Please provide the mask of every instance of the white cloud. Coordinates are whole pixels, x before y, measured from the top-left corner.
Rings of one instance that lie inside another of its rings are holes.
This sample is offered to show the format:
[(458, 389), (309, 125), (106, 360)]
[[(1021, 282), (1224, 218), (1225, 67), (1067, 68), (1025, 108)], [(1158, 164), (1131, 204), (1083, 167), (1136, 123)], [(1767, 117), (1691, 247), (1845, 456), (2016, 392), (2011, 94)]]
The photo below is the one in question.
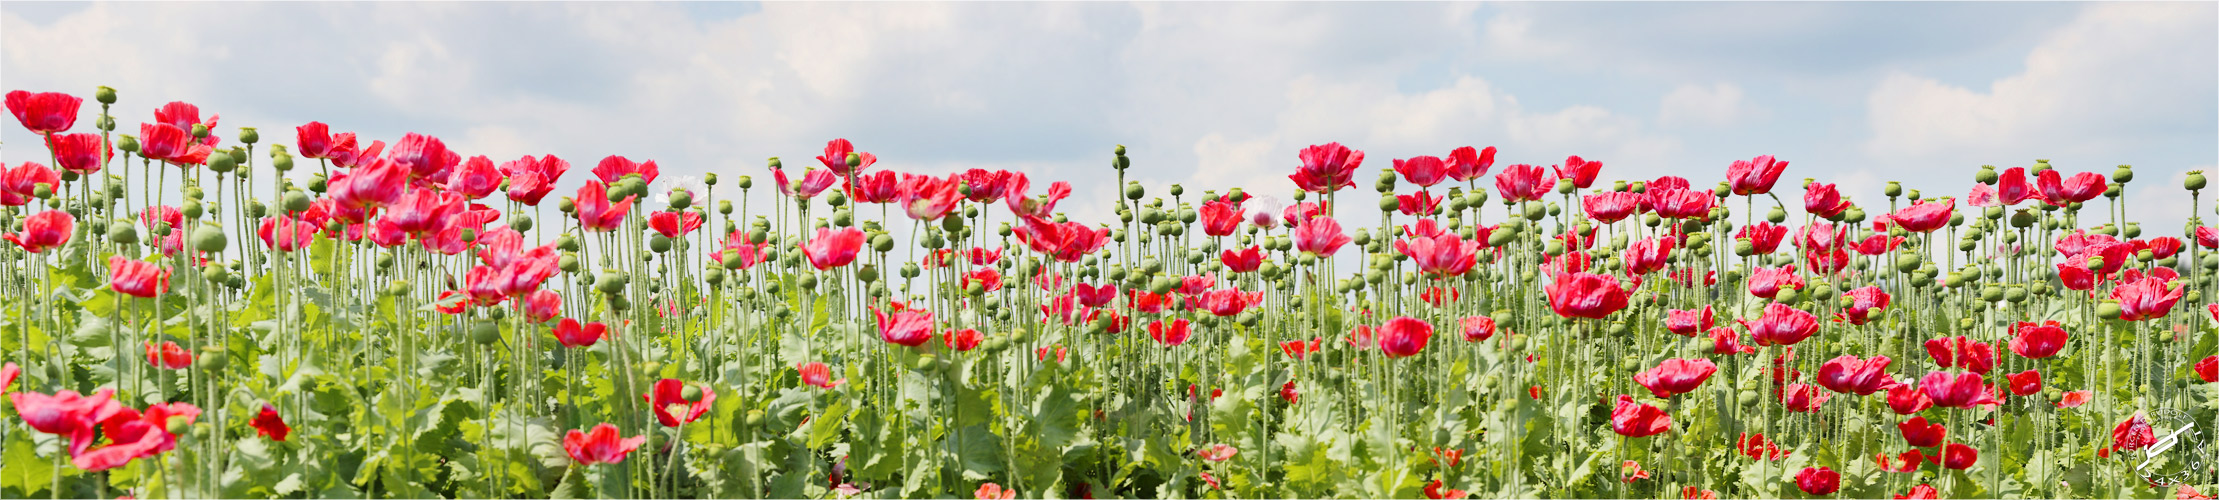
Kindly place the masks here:
[(1683, 85), (1666, 94), (1661, 103), (1658, 118), (1659, 123), (1668, 126), (1690, 126), (1717, 127), (1735, 124), (1760, 116), (1761, 112), (1745, 101), (1744, 94), (1740, 87), (1730, 83), (1720, 82), (1707, 87), (1699, 85)]
[(1896, 73), (1881, 82), (1868, 97), (1871, 138), (1863, 145), (1870, 154), (1883, 159), (1917, 159), (1928, 162), (1961, 165), (2018, 161), (2031, 157), (2095, 157), (2091, 162), (2102, 162), (2101, 153), (2132, 148), (2147, 137), (2184, 132), (2183, 127), (2209, 122), (2214, 112), (2212, 61), (2219, 57), (2210, 41), (2215, 25), (2212, 3), (2106, 3), (2090, 6), (2074, 21), (2026, 55), (2024, 72), (1994, 81), (1985, 89), (1969, 89), (1906, 73)]

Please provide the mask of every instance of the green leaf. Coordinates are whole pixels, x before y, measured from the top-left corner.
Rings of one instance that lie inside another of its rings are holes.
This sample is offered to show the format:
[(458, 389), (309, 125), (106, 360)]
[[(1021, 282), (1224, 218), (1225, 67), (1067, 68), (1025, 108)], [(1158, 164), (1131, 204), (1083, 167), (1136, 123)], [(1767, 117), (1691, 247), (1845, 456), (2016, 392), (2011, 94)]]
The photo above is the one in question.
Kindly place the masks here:
[(811, 428), (806, 446), (811, 449), (821, 449), (829, 445), (840, 436), (849, 413), (844, 405), (844, 401), (835, 401), (832, 406), (823, 411), (817, 418), (812, 419), (810, 423)]

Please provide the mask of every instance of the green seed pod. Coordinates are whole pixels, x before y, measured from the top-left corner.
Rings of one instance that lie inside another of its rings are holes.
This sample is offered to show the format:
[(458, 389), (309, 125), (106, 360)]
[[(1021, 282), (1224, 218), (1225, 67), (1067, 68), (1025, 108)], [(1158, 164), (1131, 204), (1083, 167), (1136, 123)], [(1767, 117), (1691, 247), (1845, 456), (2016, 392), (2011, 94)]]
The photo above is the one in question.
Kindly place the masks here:
[(877, 280), (879, 273), (874, 264), (864, 264), (857, 270), (856, 275), (858, 279), (864, 282), (872, 282)]
[(133, 136), (129, 135), (120, 135), (117, 140), (117, 148), (127, 152), (137, 154), (140, 149), (139, 141)]
[(1758, 391), (1745, 389), (1739, 392), (1737, 399), (1738, 404), (1743, 407), (1754, 407), (1759, 401)]
[(2096, 310), (2097, 315), (2104, 319), (2119, 319), (2122, 315), (2121, 309), (2117, 301), (2106, 299), (2097, 305)]
[(620, 294), (624, 292), (629, 280), (627, 275), (621, 271), (611, 270), (604, 270), (595, 283), (596, 290), (602, 293), (612, 295)]
[(2195, 170), (2189, 172), (2184, 182), (2184, 187), (2189, 190), (2193, 191), (2200, 190), (2206, 187), (2206, 179), (2201, 170)]
[(139, 242), (139, 234), (136, 226), (127, 222), (113, 224), (108, 227), (106, 233), (106, 238), (111, 241), (124, 244), (130, 244)]
[(663, 253), (668, 251), (672, 245), (672, 240), (658, 233), (650, 236), (648, 244), (650, 250), (655, 253)]
[(1390, 192), (1381, 197), (1378, 204), (1380, 210), (1389, 212), (1398, 210), (1400, 206), (1400, 200)]
[(2119, 165), (2114, 171), (2111, 177), (2112, 181), (2116, 183), (2123, 184), (2131, 181), (2134, 177), (2131, 165)]
[(2123, 234), (2126, 238), (2139, 238), (2142, 232), (2138, 222), (2128, 222), (2124, 231)]
[(1993, 185), (1998, 182), (1999, 176), (1993, 165), (1982, 165), (1980, 170), (1976, 172), (1975, 177), (1976, 182), (1983, 184)]
[(212, 154), (208, 157), (206, 166), (211, 171), (221, 173), (228, 173), (235, 169), (237, 163), (230, 155), (221, 153)]
[(1767, 221), (1777, 224), (1785, 222), (1788, 215), (1787, 211), (1783, 207), (1775, 206), (1767, 213)]
[(1523, 215), (1527, 220), (1538, 221), (1547, 217), (1547, 207), (1537, 202), (1527, 202), (1523, 208)]
[(191, 235), (191, 243), (195, 249), (203, 252), (216, 253), (224, 251), (228, 245), (228, 239), (220, 227), (213, 223), (203, 222)]
[(386, 294), (393, 296), (400, 296), (408, 294), (412, 291), (412, 287), (408, 281), (404, 280), (396, 280), (389, 282), (385, 290)]
[(1167, 293), (1175, 289), (1179, 288), (1182, 283), (1180, 279), (1167, 276), (1155, 276), (1149, 283), (1148, 289), (1151, 293), (1160, 294)]
[(238, 134), (238, 140), (242, 143), (251, 145), (259, 142), (259, 136), (257, 130), (252, 127), (240, 127)]
[(900, 271), (900, 275), (906, 279), (911, 278), (915, 278), (921, 274), (921, 269), (916, 262), (906, 262)]
[(98, 86), (95, 93), (96, 101), (105, 105), (113, 105), (117, 100), (117, 93), (115, 89), (107, 86)]
[(472, 326), (471, 333), (472, 340), (481, 345), (491, 345), (501, 341), (501, 335), (500, 330), (497, 325), (491, 322), (478, 322)]
[(203, 346), (202, 352), (195, 360), (195, 364), (201, 369), (214, 372), (220, 372), (228, 366), (228, 354), (216, 345)]
[(556, 244), (557, 249), (568, 252), (575, 252), (579, 250), (580, 244), (578, 240), (571, 234), (565, 233), (558, 237)]
[(1145, 188), (1137, 182), (1129, 182), (1124, 189), (1125, 197), (1129, 200), (1139, 200), (1145, 197)]

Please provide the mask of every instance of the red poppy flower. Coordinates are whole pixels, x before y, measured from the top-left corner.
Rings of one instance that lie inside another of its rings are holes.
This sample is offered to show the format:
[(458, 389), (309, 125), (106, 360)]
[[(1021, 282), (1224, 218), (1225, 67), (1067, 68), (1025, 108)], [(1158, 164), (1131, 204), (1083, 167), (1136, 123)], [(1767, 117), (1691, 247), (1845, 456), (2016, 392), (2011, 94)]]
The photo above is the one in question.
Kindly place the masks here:
[(1898, 425), (1899, 430), (1909, 446), (1918, 447), (1929, 447), (1940, 446), (1947, 434), (1947, 428), (1938, 422), (1930, 422), (1923, 417), (1914, 417)]
[(4, 162), (0, 162), (0, 206), (23, 206), (36, 199), (37, 188), (42, 184), (51, 190), (59, 190), (60, 178), (58, 174), (44, 165), (32, 162), (24, 162), (12, 168), (5, 168)]
[(960, 330), (951, 330), (943, 334), (945, 345), (949, 348), (961, 352), (966, 352), (975, 348), (983, 341), (983, 335), (975, 329), (962, 329)]
[(1014, 489), (1005, 489), (996, 483), (983, 483), (974, 493), (974, 500), (1011, 500), (1015, 498), (1016, 492)]
[(51, 396), (37, 393), (19, 392), (9, 394), (16, 413), (31, 429), (70, 439), (69, 450), (74, 456), (93, 444), (95, 430), (100, 422), (117, 411), (120, 405), (112, 400), (114, 389), (104, 388), (87, 397), (70, 390), (62, 390)]
[(1742, 433), (1737, 438), (1734, 452), (1758, 460), (1778, 460), (1786, 457), (1790, 453), (1780, 449), (1775, 442), (1771, 441), (1763, 433)]
[(1781, 403), (1791, 411), (1806, 413), (1816, 413), (1833, 395), (1817, 386), (1806, 384), (1790, 384), (1779, 390), (1779, 396)]
[(1391, 358), (1407, 357), (1418, 354), (1428, 345), (1433, 332), (1433, 326), (1425, 321), (1405, 316), (1399, 316), (1388, 320), (1378, 328), (1378, 344), (1383, 354)]
[(2007, 382), (2012, 393), (2019, 396), (2027, 396), (2040, 391), (2042, 387), (2041, 374), (2035, 370), (2030, 370), (2006, 375)]
[(1936, 463), (1947, 469), (1966, 469), (1975, 464), (1978, 457), (1978, 450), (1963, 443), (1948, 443), (1943, 449), (1940, 456), (1928, 454), (1927, 459)]
[(1428, 217), (1435, 214), (1441, 204), (1445, 199), (1434, 195), (1428, 191), (1419, 191), (1414, 193), (1403, 195), (1395, 195), (1398, 204), (1396, 210), (1405, 215), (1424, 217)]
[(41, 253), (48, 249), (57, 248), (67, 243), (75, 227), (75, 218), (67, 212), (60, 210), (49, 210), (29, 216), (22, 221), (23, 230), (19, 233), (7, 234), (0, 234), (0, 239), (4, 239), (31, 253)]
[(1468, 181), (1485, 175), (1491, 168), (1494, 162), (1497, 151), (1492, 145), (1481, 150), (1466, 146), (1454, 149), (1446, 159), (1449, 166), (1446, 174), (1451, 178), (1458, 181)]
[(5, 105), (24, 127), (35, 133), (50, 134), (63, 132), (73, 127), (82, 103), (82, 99), (65, 93), (51, 92), (36, 93), (20, 90), (8, 92), (5, 97)]
[(256, 429), (258, 434), (265, 436), (274, 441), (285, 441), (291, 430), (275, 408), (266, 401), (259, 413), (250, 421), (250, 425)]
[(21, 372), (21, 368), (14, 362), (9, 362), (5, 363), (0, 363), (0, 393), (4, 393), (8, 392), (8, 388), (19, 376)]
[(54, 135), (47, 140), (50, 151), (55, 157), (56, 167), (72, 172), (86, 175), (97, 173), (113, 155), (113, 147), (104, 142), (98, 134), (81, 133)]
[(608, 464), (621, 463), (628, 454), (636, 449), (648, 440), (645, 435), (628, 438), (620, 437), (620, 431), (616, 426), (606, 423), (602, 423), (592, 428), (590, 433), (577, 430), (570, 430), (563, 440), (564, 449), (573, 461), (582, 465)]
[(1700, 332), (1713, 328), (1715, 324), (1713, 306), (1707, 305), (1700, 309), (1684, 310), (1668, 309), (1664, 324), (1667, 330), (1672, 333), (1691, 337)]
[(1322, 145), (1312, 145), (1302, 150), (1298, 155), (1301, 163), (1296, 172), (1288, 177), (1302, 190), (1321, 194), (1329, 193), (1354, 184), (1353, 177), (1355, 172), (1361, 165), (1364, 155), (1362, 151), (1354, 150), (1336, 142)]
[(676, 427), (684, 423), (696, 421), (712, 407), (715, 397), (714, 389), (706, 386), (700, 386), (701, 395), (699, 400), (687, 400), (684, 396), (686, 384), (676, 379), (665, 378), (657, 381), (651, 389), (651, 393), (641, 397), (650, 401), (650, 408), (660, 423), (667, 427)]
[(1633, 215), (1644, 195), (1625, 191), (1613, 191), (1586, 195), (1582, 199), (1582, 206), (1590, 218), (1606, 224), (1617, 222)]
[(1438, 157), (1428, 156), (1420, 156), (1407, 159), (1393, 159), (1393, 170), (1401, 175), (1406, 181), (1424, 187), (1430, 187), (1448, 178), (1448, 174), (1452, 164)]
[(1620, 435), (1630, 437), (1644, 437), (1656, 435), (1669, 431), (1671, 426), (1671, 418), (1661, 410), (1649, 404), (1635, 402), (1631, 396), (1619, 395), (1614, 409), (1611, 415), (1613, 430)]
[(1253, 245), (1247, 248), (1238, 250), (1229, 249), (1221, 251), (1221, 261), (1229, 271), (1236, 273), (1246, 273), (1258, 270), (1263, 263), (1264, 255), (1260, 245)]
[(1901, 453), (1896, 457), (1891, 457), (1884, 453), (1875, 455), (1879, 469), (1889, 472), (1904, 473), (1915, 472), (1924, 461), (1924, 454), (1916, 448)]
[(1663, 269), (1668, 265), (1675, 240), (1673, 236), (1660, 236), (1653, 238), (1643, 239), (1632, 243), (1623, 254), (1623, 261), (1628, 275), (1643, 275)]
[(1341, 225), (1331, 217), (1319, 216), (1306, 221), (1293, 231), (1297, 250), (1322, 257), (1329, 257), (1344, 245), (1350, 242), (1351, 238), (1343, 233)]
[(1932, 407), (1934, 403), (1921, 388), (1906, 384), (1899, 384), (1888, 389), (1887, 401), (1892, 410), (1900, 415), (1910, 415)]
[(1296, 383), (1291, 379), (1284, 383), (1279, 392), (1279, 396), (1288, 404), (1296, 404), (1299, 399), (1299, 393), (1296, 389)]
[(1664, 360), (1656, 367), (1632, 376), (1637, 383), (1650, 390), (1657, 398), (1667, 398), (1694, 391), (1713, 374), (1717, 371), (1717, 366), (1708, 359), (1696, 358), (1675, 358)]
[(150, 365), (171, 370), (180, 370), (190, 367), (194, 358), (193, 354), (189, 351), (172, 341), (165, 341), (158, 345), (150, 341), (145, 343), (145, 356)]
[(1551, 282), (1544, 287), (1544, 292), (1553, 311), (1562, 317), (1600, 319), (1627, 307), (1627, 294), (1616, 279), (1608, 276), (1578, 272), (1558, 273)]
[(542, 323), (552, 320), (560, 314), (562, 299), (560, 294), (550, 290), (535, 290), (526, 296), (525, 300), (520, 301), (519, 306), (524, 314), (527, 321), (531, 323)]
[(1513, 203), (1543, 199), (1555, 186), (1555, 180), (1543, 167), (1524, 164), (1506, 166), (1503, 171), (1496, 174), (1495, 179), (1497, 190), (1508, 202)]
[(1790, 162), (1776, 160), (1772, 155), (1762, 155), (1750, 160), (1737, 160), (1730, 165), (1726, 177), (1731, 186), (1733, 194), (1749, 196), (1769, 193)]
[(1797, 268), (1792, 264), (1775, 267), (1758, 266), (1752, 271), (1747, 279), (1747, 290), (1751, 295), (1762, 298), (1769, 299), (1775, 298), (1781, 289), (1790, 287), (1799, 289), (1805, 286), (1805, 280), (1797, 275)]
[(1937, 490), (1929, 484), (1921, 484), (1914, 487), (1906, 494), (1893, 496), (1898, 500), (1934, 500), (1939, 498)]
[(2050, 169), (2038, 174), (2036, 183), (2044, 200), (2052, 205), (2063, 206), (2078, 202), (2084, 202), (2102, 195), (2107, 189), (2106, 179), (2102, 174), (2094, 172), (2083, 172), (2066, 179), (2058, 170)]
[(1592, 187), (1604, 162), (1586, 160), (1576, 155), (1567, 158), (1563, 166), (1553, 168), (1556, 177), (1560, 179), (1571, 179), (1576, 188), (1585, 189)]
[(1824, 219), (1834, 219), (1853, 205), (1842, 197), (1836, 185), (1827, 183), (1813, 182), (1805, 186), (1804, 204), (1806, 212)]
[(567, 348), (589, 347), (602, 338), (607, 331), (607, 325), (600, 322), (581, 323), (573, 318), (563, 318), (553, 329), (553, 334), (561, 345)]
[(1754, 320), (1742, 320), (1742, 324), (1749, 330), (1749, 335), (1759, 346), (1782, 345), (1793, 345), (1808, 338), (1817, 332), (1819, 325), (1814, 314), (1784, 304), (1775, 302), (1767, 305), (1762, 315)]
[(2117, 301), (2121, 312), (2120, 319), (2128, 321), (2139, 321), (2164, 317), (2183, 296), (2185, 287), (2172, 287), (2171, 280), (2158, 277), (2147, 277), (2135, 281), (2124, 283), (2115, 288), (2109, 298)]
[(803, 384), (826, 389), (831, 389), (846, 382), (845, 377), (837, 380), (832, 379), (832, 370), (822, 362), (810, 362), (797, 365), (796, 369)]
[(890, 316), (874, 306), (872, 310), (877, 318), (879, 332), (883, 341), (908, 347), (916, 347), (930, 340), (933, 336), (933, 321), (931, 312), (915, 311), (899, 311)]
[(2112, 432), (2113, 445), (2108, 449), (2114, 451), (2122, 450), (2129, 451), (2141, 449), (2156, 444), (2157, 439), (2151, 426), (2144, 412), (2138, 411), (2128, 419), (2117, 425)]
[[(1978, 373), (1964, 373), (1953, 375), (1947, 372), (1937, 371), (1930, 373), (1921, 380), (1920, 389), (1934, 405), (1949, 408), (1970, 408), (1977, 405), (1987, 405), (1998, 404), (1992, 393), (1986, 390), (1984, 377)], [(1891, 393), (1891, 405), (1893, 397)]]
[[(843, 177), (853, 174), (859, 174), (875, 164), (876, 158), (874, 154), (866, 152), (857, 152), (849, 139), (839, 138), (827, 142), (822, 155), (816, 157), (820, 164), (834, 174)], [(851, 153), (855, 153), (860, 159), (860, 163), (851, 170), (846, 160)]]
[(117, 292), (143, 298), (152, 298), (167, 292), (170, 287), (171, 270), (154, 263), (117, 256), (110, 256), (109, 261), (111, 289)]
[(1413, 238), (1396, 240), (1395, 245), (1397, 251), (1411, 258), (1421, 273), (1438, 278), (1461, 275), (1469, 271), (1476, 265), (1478, 253), (1484, 244), (1477, 241), (1467, 241), (1453, 234), (1444, 234), (1429, 238)]
[(1430, 500), (1447, 500), (1462, 499), (1467, 497), (1470, 494), (1464, 490), (1445, 488), (1441, 480), (1435, 479), (1424, 488), (1423, 492)]
[(1964, 336), (1955, 336), (1927, 340), (1924, 344), (1925, 349), (1936, 364), (1945, 368), (1954, 366), (1985, 375), (1995, 367), (1996, 355), (1993, 346), (1986, 343), (1974, 341)]
[(1263, 299), (1263, 292), (1242, 292), (1236, 288), (1209, 291), (1190, 297), (1190, 306), (1209, 312), (1215, 316), (1224, 317), (1237, 315), (1250, 307), (1261, 303)]
[(1649, 202), (1657, 215), (1669, 219), (1698, 219), (1707, 217), (1715, 199), (1709, 190), (1669, 189), (1660, 190), (1652, 186), (1648, 191)]
[(1024, 224), (1013, 230), (1014, 235), (1032, 250), (1053, 258), (1060, 262), (1076, 262), (1106, 245), (1110, 241), (1108, 228), (1096, 228), (1077, 222), (1054, 223), (1039, 219), (1026, 219)]
[(1844, 321), (1854, 325), (1862, 325), (1867, 323), (1875, 316), (1877, 311), (1884, 309), (1888, 306), (1891, 300), (1891, 296), (1877, 286), (1867, 286), (1851, 290), (1842, 296), (1851, 299), (1850, 304), (1836, 314), (1838, 321)]
[(599, 181), (589, 180), (577, 193), (575, 200), (575, 212), (582, 228), (588, 231), (597, 232), (611, 231), (620, 228), (624, 219), (638, 197), (634, 195), (627, 195), (613, 202), (609, 199), (606, 185)]
[(1795, 482), (1800, 489), (1807, 494), (1821, 496), (1830, 495), (1839, 490), (1840, 477), (1839, 473), (1827, 467), (1805, 467), (1795, 477)]
[(1182, 345), (1191, 337), (1192, 331), (1190, 322), (1182, 317), (1169, 320), (1158, 320), (1150, 323), (1147, 327), (1151, 338), (1157, 342), (1167, 347)]
[(1823, 363), (1817, 374), (1816, 381), (1821, 386), (1837, 392), (1862, 396), (1868, 395), (1894, 387), (1897, 383), (1886, 370), (1892, 360), (1885, 356), (1875, 356), (1869, 359), (1860, 359), (1853, 355), (1843, 355)]
[(1201, 448), (1196, 452), (1199, 457), (1212, 462), (1222, 462), (1231, 458), (1238, 453), (1238, 449), (1228, 445), (1220, 443)]

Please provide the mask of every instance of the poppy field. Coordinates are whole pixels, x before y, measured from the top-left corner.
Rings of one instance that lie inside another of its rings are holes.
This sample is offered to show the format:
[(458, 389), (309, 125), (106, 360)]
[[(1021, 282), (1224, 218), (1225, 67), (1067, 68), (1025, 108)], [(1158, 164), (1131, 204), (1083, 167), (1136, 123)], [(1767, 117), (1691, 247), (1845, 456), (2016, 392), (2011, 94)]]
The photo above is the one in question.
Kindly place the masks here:
[[(1852, 202), (1837, 185), (1798, 179), (1834, 171), (1761, 155), (1688, 177), (1615, 179), (1601, 161), (1487, 145), (1387, 161), (1335, 142), (1288, 153), (1285, 184), (1193, 191), (1144, 187), (1148, 165), (1119, 146), (1103, 155), (1118, 178), (1114, 217), (1091, 221), (1058, 211), (1072, 184), (1004, 170), (921, 176), (842, 138), (762, 167), (681, 177), (640, 156), (491, 158), (453, 150), (431, 135), (367, 138), (324, 123), (284, 124), (268, 137), (186, 102), (128, 105), (105, 86), (90, 94), (9, 91), (5, 107), (39, 142), (0, 163), (0, 405), (0, 497), (15, 498), (946, 498), (1738, 498), (2196, 498), (2218, 480), (2204, 434), (2172, 431), (2219, 419), (2219, 308), (2204, 297), (2219, 266), (2219, 227), (2144, 228), (2130, 219), (2131, 166), (1969, 166)], [(2180, 188), (2199, 196), (2207, 181), (2192, 172)]]

